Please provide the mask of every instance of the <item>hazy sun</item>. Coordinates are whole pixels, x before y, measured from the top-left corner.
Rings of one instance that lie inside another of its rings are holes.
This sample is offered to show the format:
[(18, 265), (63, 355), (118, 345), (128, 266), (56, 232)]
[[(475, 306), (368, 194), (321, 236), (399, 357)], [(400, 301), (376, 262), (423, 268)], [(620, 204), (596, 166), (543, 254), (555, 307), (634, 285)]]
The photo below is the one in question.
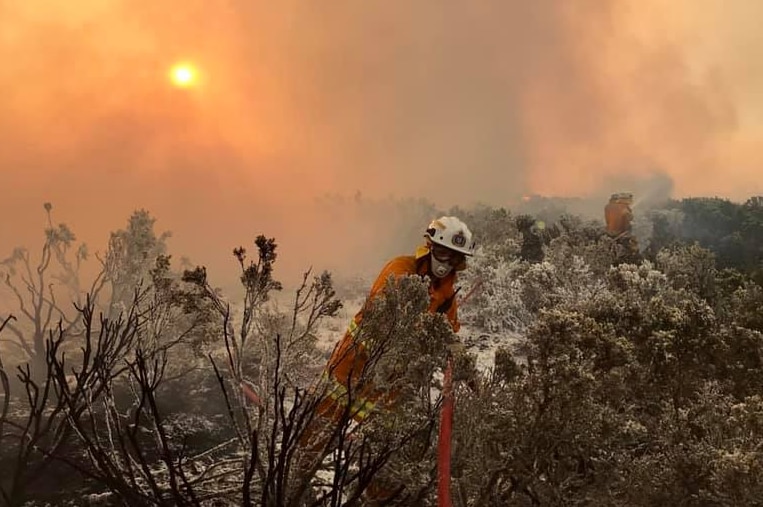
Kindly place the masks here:
[(170, 74), (171, 80), (176, 87), (186, 88), (193, 86), (197, 79), (197, 71), (191, 64), (185, 63), (179, 63), (172, 67)]

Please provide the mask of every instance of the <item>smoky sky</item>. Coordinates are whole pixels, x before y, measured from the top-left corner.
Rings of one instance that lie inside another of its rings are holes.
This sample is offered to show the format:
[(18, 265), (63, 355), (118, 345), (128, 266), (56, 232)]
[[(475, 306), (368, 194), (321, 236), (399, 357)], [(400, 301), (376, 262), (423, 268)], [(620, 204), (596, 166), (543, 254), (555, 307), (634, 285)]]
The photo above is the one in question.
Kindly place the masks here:
[[(761, 81), (760, 37), (750, 19), (760, 19), (763, 9), (753, 2), (726, 2), (723, 11), (710, 1), (563, 0), (444, 2), (367, 1), (363, 2), (147, 0), (0, 0), (0, 170), (2, 174), (0, 245), (4, 253), (17, 244), (35, 245), (45, 221), (42, 202), (53, 202), (56, 221), (66, 222), (84, 240), (102, 250), (110, 231), (124, 226), (132, 210), (145, 207), (157, 218), (157, 229), (172, 231), (171, 252), (231, 273), (231, 249), (261, 233), (280, 240), (285, 279), (310, 265), (349, 272), (375, 269), (392, 248), (411, 249), (399, 239), (424, 226), (394, 214), (398, 199), (426, 199), (441, 208), (478, 203), (507, 206), (528, 194), (589, 196), (640, 187), (654, 177), (675, 196), (717, 195), (740, 199), (762, 191), (757, 149), (763, 110), (754, 93)], [(200, 72), (196, 87), (174, 89), (166, 73), (178, 61), (192, 62)], [(428, 210), (408, 203), (412, 220), (425, 221)]]

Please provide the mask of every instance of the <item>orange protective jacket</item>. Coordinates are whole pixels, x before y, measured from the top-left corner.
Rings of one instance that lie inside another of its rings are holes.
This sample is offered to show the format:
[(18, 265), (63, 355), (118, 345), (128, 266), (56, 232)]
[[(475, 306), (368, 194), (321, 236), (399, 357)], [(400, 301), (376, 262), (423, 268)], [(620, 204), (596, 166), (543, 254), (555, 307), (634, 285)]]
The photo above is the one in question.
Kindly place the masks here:
[(618, 236), (626, 232), (630, 232), (633, 215), (630, 207), (628, 204), (620, 202), (610, 202), (605, 207), (605, 217), (607, 233), (613, 236)]
[[(364, 305), (354, 318), (347, 331), (335, 348), (327, 365), (326, 374), (340, 388), (335, 392), (340, 393), (343, 387), (348, 387), (359, 380), (367, 359), (367, 354), (363, 345), (356, 340), (353, 330), (358, 329), (363, 318)], [(386, 285), (388, 277), (392, 275), (396, 278), (407, 275), (426, 275), (429, 270), (429, 250), (423, 247), (418, 249), (415, 256), (400, 256), (389, 261), (380, 272), (370, 291), (366, 304), (382, 292)], [(429, 312), (434, 313), (444, 305), (448, 307), (444, 313), (455, 332), (461, 328), (457, 318), (456, 291), (454, 287), (457, 272), (466, 266), (460, 266), (442, 279), (433, 278), (429, 287), (430, 301)], [(362, 405), (367, 403), (370, 407), (383, 393), (375, 393), (371, 386), (367, 386), (363, 393), (355, 393), (354, 405), (358, 406), (356, 419), (363, 419), (368, 414)]]

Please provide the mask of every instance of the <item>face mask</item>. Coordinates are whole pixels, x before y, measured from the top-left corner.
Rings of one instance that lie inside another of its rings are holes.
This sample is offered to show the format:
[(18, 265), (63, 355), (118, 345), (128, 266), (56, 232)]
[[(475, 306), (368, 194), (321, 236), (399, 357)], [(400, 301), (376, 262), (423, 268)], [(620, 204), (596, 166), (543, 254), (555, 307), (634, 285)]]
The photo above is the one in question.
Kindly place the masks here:
[(434, 255), (430, 255), (431, 269), (432, 273), (438, 278), (442, 278), (446, 276), (450, 273), (453, 268), (449, 263), (442, 262), (437, 259)]

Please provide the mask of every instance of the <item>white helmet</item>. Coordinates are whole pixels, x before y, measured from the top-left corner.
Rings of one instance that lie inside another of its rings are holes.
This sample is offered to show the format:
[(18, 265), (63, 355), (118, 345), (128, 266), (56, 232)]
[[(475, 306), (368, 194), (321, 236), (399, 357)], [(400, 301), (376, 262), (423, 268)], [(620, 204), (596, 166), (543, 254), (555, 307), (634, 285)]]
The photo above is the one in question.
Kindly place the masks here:
[(476, 246), (472, 234), (467, 225), (457, 218), (452, 216), (444, 216), (432, 221), (427, 228), (424, 236), (434, 243), (469, 256), (473, 256)]

